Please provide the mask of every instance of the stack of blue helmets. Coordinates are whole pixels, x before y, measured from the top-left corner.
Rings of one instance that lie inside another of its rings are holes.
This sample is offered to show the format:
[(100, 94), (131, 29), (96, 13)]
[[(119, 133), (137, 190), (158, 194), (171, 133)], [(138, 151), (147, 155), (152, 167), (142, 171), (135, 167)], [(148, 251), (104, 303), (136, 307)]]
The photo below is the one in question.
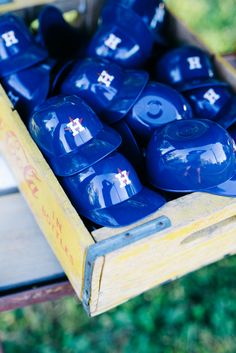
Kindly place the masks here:
[(236, 132), (235, 126), (236, 114), (236, 98), (229, 86), (224, 82), (217, 80), (211, 59), (207, 53), (197, 47), (183, 46), (169, 51), (156, 63), (156, 78), (162, 82), (171, 86), (183, 94), (192, 108), (194, 118), (173, 122), (164, 126), (161, 130), (156, 130), (149, 141), (146, 153), (146, 169), (149, 182), (156, 188), (173, 193), (185, 193), (199, 191), (218, 195), (236, 197), (236, 148), (235, 144)]
[[(156, 81), (150, 80), (149, 74), (140, 68), (151, 55), (154, 44), (165, 45), (164, 26), (166, 13), (163, 1), (157, 0), (150, 0), (144, 4), (142, 0), (108, 0), (101, 13), (99, 26), (88, 47), (88, 56), (64, 64), (52, 83), (50, 93), (55, 96), (36, 106), (29, 122), (29, 131), (64, 188), (79, 214), (96, 224), (109, 227), (127, 226), (153, 213), (165, 204), (164, 193), (184, 193), (200, 191), (227, 196), (236, 196), (236, 149), (232, 127), (236, 117), (236, 100), (228, 85), (216, 78), (211, 59), (207, 53), (196, 47), (184, 46), (168, 51), (156, 63)], [(74, 33), (65, 23), (59, 12), (51, 7), (40, 17), (46, 19), (45, 14), (52, 13), (69, 32)], [(145, 183), (149, 183), (154, 188), (161, 190), (161, 194), (148, 188)], [(40, 62), (41, 67), (46, 64)]]
[(49, 91), (50, 85), (50, 72), (52, 65), (52, 61), (46, 62), (47, 52), (36, 44), (29, 30), (21, 20), (12, 14), (0, 15), (0, 80), (10, 99), (15, 109), (17, 109), (23, 117), (28, 117), (36, 105), (39, 104), (45, 100)]
[[(123, 145), (123, 153), (138, 167), (142, 162), (142, 147), (146, 145), (155, 129), (160, 128), (169, 122), (181, 119), (192, 119), (192, 111), (189, 104), (183, 96), (176, 90), (166, 85), (150, 81), (147, 71), (126, 69), (118, 65), (105, 59), (97, 58), (88, 58), (75, 63), (60, 82), (59, 92), (63, 94), (75, 94), (83, 98), (106, 123), (112, 126), (121, 133), (125, 146)], [(131, 147), (127, 148), (127, 143)]]
[(100, 25), (89, 45), (88, 52), (88, 56), (95, 56), (108, 59), (121, 65), (127, 68), (136, 68), (142, 66), (151, 55), (154, 43), (163, 44), (165, 41), (163, 33), (166, 14), (164, 3), (162, 0), (150, 0), (145, 2), (142, 0), (108, 0), (103, 9), (100, 18)]
[(43, 153), (51, 167), (60, 180), (72, 202), (80, 214), (98, 225), (112, 227), (125, 226), (137, 221), (153, 213), (165, 203), (165, 199), (159, 194), (143, 186), (133, 166), (123, 155), (116, 151), (121, 143), (121, 137), (116, 131), (101, 122), (92, 109), (80, 98), (76, 96), (65, 96), (61, 95), (50, 98), (37, 108), (29, 121), (29, 129), (33, 138)]
[(202, 119), (209, 119), (217, 122), (227, 129), (236, 122), (236, 97), (231, 90), (228, 84), (217, 79), (213, 67), (212, 61), (208, 54), (202, 50), (196, 47), (187, 46), (184, 46), (170, 50), (159, 60), (156, 65), (156, 78), (160, 81), (172, 86), (179, 91), (185, 96), (192, 108), (195, 116)]

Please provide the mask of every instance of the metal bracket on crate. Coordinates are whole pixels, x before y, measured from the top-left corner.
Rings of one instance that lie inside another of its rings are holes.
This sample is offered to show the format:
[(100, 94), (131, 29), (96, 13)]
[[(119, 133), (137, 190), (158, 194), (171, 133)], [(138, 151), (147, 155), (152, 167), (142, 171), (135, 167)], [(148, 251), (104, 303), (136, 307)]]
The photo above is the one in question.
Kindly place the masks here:
[(165, 229), (171, 226), (171, 222), (169, 218), (165, 216), (162, 216), (141, 225), (133, 228), (127, 231), (111, 237), (107, 239), (101, 241), (89, 247), (87, 253), (86, 257), (85, 270), (84, 281), (83, 294), (82, 299), (83, 305), (87, 313), (90, 314), (89, 304), (91, 293), (91, 286), (93, 270), (95, 262), (98, 257), (104, 256), (114, 251), (122, 248), (137, 241), (152, 235)]

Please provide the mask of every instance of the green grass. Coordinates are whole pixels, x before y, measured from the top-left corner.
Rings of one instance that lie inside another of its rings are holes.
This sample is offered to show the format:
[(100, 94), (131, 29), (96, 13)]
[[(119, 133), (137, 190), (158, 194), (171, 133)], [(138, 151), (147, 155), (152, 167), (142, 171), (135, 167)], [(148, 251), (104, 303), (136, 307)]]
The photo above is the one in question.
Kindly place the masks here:
[[(235, 339), (236, 333), (236, 257), (231, 257), (167, 285), (150, 291), (109, 312), (92, 319), (88, 318), (76, 300), (71, 297), (56, 301), (0, 314), (0, 335), (6, 353), (94, 353), (236, 353)], [(192, 28), (202, 36), (212, 49), (218, 52), (226, 52), (234, 50), (236, 46), (236, 18), (235, 14), (236, 0), (166, 0)]]
[(88, 318), (76, 300), (72, 298), (67, 298), (53, 302), (38, 305), (1, 314), (0, 321), (0, 333), (6, 353), (23, 353), (27, 352), (42, 353), (58, 353), (62, 352), (71, 353), (167, 353), (235, 353), (236, 313), (236, 257), (232, 257), (200, 270), (183, 278), (159, 288), (154, 289), (109, 312), (94, 318)]
[(236, 50), (236, 0), (166, 0), (166, 2), (180, 17), (186, 23), (209, 45), (212, 50), (219, 53), (224, 53), (231, 52)]

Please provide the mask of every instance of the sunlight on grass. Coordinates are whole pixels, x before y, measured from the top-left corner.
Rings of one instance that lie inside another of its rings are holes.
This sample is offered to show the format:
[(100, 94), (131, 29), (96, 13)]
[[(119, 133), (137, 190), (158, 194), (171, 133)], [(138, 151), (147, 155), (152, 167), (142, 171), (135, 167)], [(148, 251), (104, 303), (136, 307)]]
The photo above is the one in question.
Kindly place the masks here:
[(236, 0), (223, 0), (225, 1), (217, 0), (166, 0), (166, 2), (174, 12), (200, 36), (210, 48), (216, 52), (221, 53), (231, 52), (236, 50)]

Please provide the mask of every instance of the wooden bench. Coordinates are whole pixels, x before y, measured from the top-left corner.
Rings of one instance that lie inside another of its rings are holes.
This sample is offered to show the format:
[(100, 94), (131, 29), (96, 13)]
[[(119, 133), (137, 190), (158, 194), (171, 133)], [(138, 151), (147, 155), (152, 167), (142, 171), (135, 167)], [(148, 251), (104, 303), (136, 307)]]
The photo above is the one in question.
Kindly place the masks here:
[(0, 312), (10, 310), (28, 305), (56, 299), (68, 295), (73, 295), (74, 292), (65, 275), (61, 267), (51, 250), (33, 217), (33, 216), (21, 194), (18, 192), (16, 184), (0, 155), (0, 237), (1, 241), (0, 254)]

